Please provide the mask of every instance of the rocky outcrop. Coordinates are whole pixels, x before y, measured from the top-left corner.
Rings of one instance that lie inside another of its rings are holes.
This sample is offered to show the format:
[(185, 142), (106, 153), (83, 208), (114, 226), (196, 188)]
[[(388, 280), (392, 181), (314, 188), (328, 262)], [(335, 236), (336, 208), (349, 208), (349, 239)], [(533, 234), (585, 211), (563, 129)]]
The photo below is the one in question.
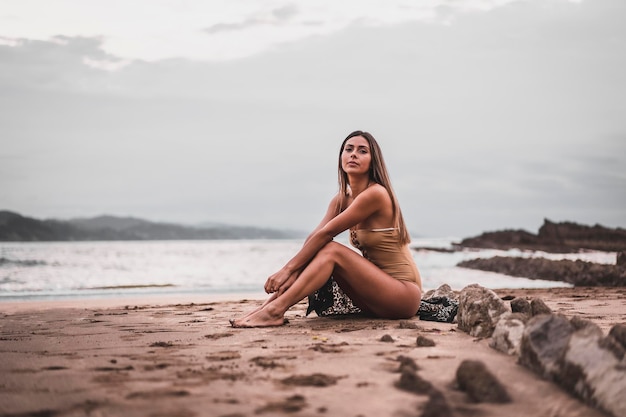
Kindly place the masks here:
[(454, 246), (458, 249), (476, 248), (540, 250), (554, 253), (565, 252), (577, 252), (584, 250), (617, 251), (616, 264), (601, 264), (579, 260), (552, 260), (544, 258), (506, 257), (499, 256), (466, 260), (458, 263), (459, 267), (499, 273), (511, 276), (564, 282), (579, 286), (626, 286), (626, 229), (619, 228), (611, 229), (599, 225), (586, 226), (568, 222), (562, 223), (554, 223), (546, 219), (537, 236), (523, 230), (508, 230), (496, 232), (488, 232), (476, 237), (465, 239)]
[(473, 259), (460, 262), (457, 266), (465, 268), (494, 272), (512, 276), (546, 280), (567, 282), (576, 286), (626, 286), (626, 264), (620, 264), (613, 265), (607, 264), (600, 264), (578, 260), (552, 260), (541, 258), (503, 257), (497, 256), (490, 258)]
[(599, 225), (590, 226), (569, 222), (554, 223), (546, 218), (537, 235), (523, 230), (507, 230), (484, 233), (478, 236), (467, 238), (453, 246), (458, 249), (469, 248), (501, 249), (506, 250), (515, 248), (519, 249), (538, 250), (557, 253), (577, 252), (581, 250), (620, 251), (626, 250), (626, 229), (618, 228), (609, 228)]
[[(509, 305), (502, 300), (498, 303), (494, 299), (495, 293), (475, 284), (465, 287), (459, 294), (459, 328), (474, 336), (491, 337), (489, 345), (495, 349), (518, 357), (518, 362), (544, 378), (556, 383), (581, 400), (616, 417), (626, 417), (626, 367), (626, 323), (613, 326), (606, 337), (598, 326), (592, 322), (578, 317), (569, 318), (552, 312), (542, 299), (534, 299), (529, 302), (521, 298), (513, 298)], [(480, 390), (485, 384), (477, 383), (471, 379), (477, 372), (475, 366), (463, 371), (472, 390)]]
[(459, 297), (459, 307), (457, 315), (458, 327), (473, 336), (486, 338), (491, 336), (495, 328), (497, 322), (503, 314), (511, 312), (510, 307), (506, 304), (492, 291), (477, 284), (473, 284), (467, 286), (461, 290)]
[(626, 250), (626, 229), (618, 228), (612, 229), (597, 224), (593, 226), (588, 226), (570, 222), (555, 223), (545, 219), (543, 224), (540, 228), (538, 234), (538, 238), (541, 242), (550, 246), (577, 249), (586, 249), (604, 251), (619, 251)]

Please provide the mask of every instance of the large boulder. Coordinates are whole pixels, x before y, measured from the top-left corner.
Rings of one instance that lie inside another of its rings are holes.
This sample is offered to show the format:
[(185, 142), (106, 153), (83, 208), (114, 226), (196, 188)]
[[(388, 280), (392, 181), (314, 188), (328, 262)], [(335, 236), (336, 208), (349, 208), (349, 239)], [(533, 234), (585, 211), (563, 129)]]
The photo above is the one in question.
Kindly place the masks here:
[(558, 361), (564, 354), (570, 336), (573, 332), (574, 328), (566, 317), (561, 315), (539, 315), (533, 317), (527, 322), (521, 339), (520, 350), (519, 363), (527, 367), (546, 378), (553, 380), (558, 370)]
[(624, 358), (624, 349), (611, 337), (604, 337), (600, 328), (595, 326), (586, 326), (575, 332), (570, 336), (567, 347), (559, 361), (558, 372), (555, 376), (556, 381), (563, 387), (589, 404), (595, 405), (615, 416), (626, 416), (626, 362)]
[(625, 325), (615, 325), (608, 336), (603, 336), (602, 330), (595, 324), (587, 320), (575, 318), (570, 321), (565, 316), (543, 314), (534, 317), (527, 322), (521, 339), (519, 362), (544, 377), (557, 383), (565, 389), (589, 404), (604, 410), (617, 417), (626, 416), (626, 379), (626, 363), (625, 350), (621, 340)]
[(503, 314), (511, 312), (510, 306), (498, 297), (496, 293), (477, 284), (473, 284), (467, 286), (461, 290), (459, 297), (459, 307), (457, 315), (458, 328), (468, 333), (472, 336), (486, 338), (491, 336), (499, 319)]

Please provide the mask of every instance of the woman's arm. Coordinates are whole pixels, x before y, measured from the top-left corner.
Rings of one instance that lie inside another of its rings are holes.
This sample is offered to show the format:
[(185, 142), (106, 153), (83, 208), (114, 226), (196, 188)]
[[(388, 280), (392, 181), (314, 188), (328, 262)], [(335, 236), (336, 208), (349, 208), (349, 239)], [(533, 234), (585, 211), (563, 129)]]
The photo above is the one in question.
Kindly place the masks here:
[(331, 203), (325, 217), (320, 224), (309, 236), (297, 254), (279, 271), (268, 279), (265, 286), (266, 292), (273, 292), (278, 290), (287, 282), (293, 282), (301, 270), (317, 253), (323, 247), (333, 239), (336, 235), (365, 220), (383, 208), (390, 198), (384, 187), (370, 187), (357, 196), (352, 203), (342, 212), (338, 212), (338, 200), (341, 196), (336, 196)]

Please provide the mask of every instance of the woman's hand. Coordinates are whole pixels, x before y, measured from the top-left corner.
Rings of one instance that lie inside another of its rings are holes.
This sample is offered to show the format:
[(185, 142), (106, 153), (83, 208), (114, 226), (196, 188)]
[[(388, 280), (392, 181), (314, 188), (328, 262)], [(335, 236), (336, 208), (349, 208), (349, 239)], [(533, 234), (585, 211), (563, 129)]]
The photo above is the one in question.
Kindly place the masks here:
[(289, 275), (289, 277), (285, 283), (284, 283), (279, 287), (277, 295), (281, 295), (289, 288), (290, 288), (297, 279), (300, 274), (300, 271), (293, 273)]
[(284, 268), (270, 276), (267, 280), (264, 287), (266, 293), (273, 293), (279, 291), (282, 287), (282, 292), (291, 286), (299, 274), (299, 272), (290, 272)]

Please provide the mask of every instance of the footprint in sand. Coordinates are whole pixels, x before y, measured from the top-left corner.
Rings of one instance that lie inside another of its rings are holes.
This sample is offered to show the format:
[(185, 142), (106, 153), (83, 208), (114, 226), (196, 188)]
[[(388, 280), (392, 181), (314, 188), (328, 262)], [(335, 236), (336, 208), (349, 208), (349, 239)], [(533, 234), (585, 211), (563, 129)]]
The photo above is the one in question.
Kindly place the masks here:
[(183, 390), (169, 390), (142, 391), (131, 393), (125, 397), (128, 399), (152, 399), (166, 397), (181, 397), (190, 395), (189, 391)]
[(328, 375), (320, 373), (316, 373), (308, 375), (294, 375), (290, 377), (282, 379), (281, 382), (286, 385), (293, 386), (306, 386), (325, 387), (335, 385), (339, 379), (343, 378), (345, 377), (340, 377)]
[(281, 412), (286, 413), (291, 413), (298, 412), (308, 405), (307, 404), (304, 396), (300, 395), (295, 395), (285, 399), (284, 401), (274, 402), (269, 402), (266, 406), (259, 408), (255, 410), (255, 414), (260, 414), (268, 412), (271, 413)]
[(237, 359), (241, 358), (241, 356), (239, 352), (233, 351), (221, 351), (223, 352), (219, 352), (206, 356), (206, 359), (210, 361), (224, 361)]
[(221, 338), (230, 337), (234, 335), (234, 333), (217, 333), (213, 334), (209, 334), (204, 336), (205, 338), (213, 340), (216, 340)]

